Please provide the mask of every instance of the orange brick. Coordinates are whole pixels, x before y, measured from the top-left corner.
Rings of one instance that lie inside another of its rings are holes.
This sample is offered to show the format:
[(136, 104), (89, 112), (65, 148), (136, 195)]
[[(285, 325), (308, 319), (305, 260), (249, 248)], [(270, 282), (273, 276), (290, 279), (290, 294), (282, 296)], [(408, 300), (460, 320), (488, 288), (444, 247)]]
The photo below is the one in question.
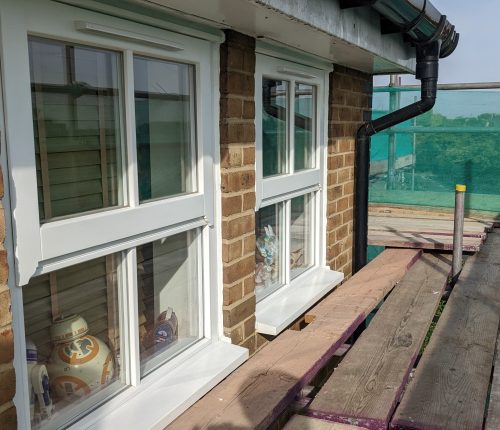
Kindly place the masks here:
[(243, 118), (246, 119), (254, 119), (255, 117), (255, 104), (253, 100), (247, 100), (249, 101), (244, 101), (243, 106)]
[(243, 211), (254, 209), (255, 209), (256, 201), (256, 196), (254, 191), (253, 191), (243, 194)]
[(353, 220), (353, 212), (349, 210), (348, 210), (342, 213), (342, 223), (347, 224), (348, 222)]
[(258, 350), (260, 349), (270, 341), (264, 336), (258, 333), (256, 333), (256, 349)]
[(10, 325), (0, 329), (0, 364), (13, 362), (14, 354), (14, 343), (12, 327)]
[(254, 189), (255, 183), (255, 170), (246, 170), (244, 171), (233, 171), (223, 172), (221, 176), (221, 192), (238, 192), (243, 190)]
[(337, 201), (337, 211), (340, 212), (344, 211), (344, 210), (348, 209), (349, 203), (349, 199), (348, 197), (344, 197)]
[(223, 262), (228, 263), (241, 257), (242, 256), (243, 242), (242, 240), (236, 240), (238, 241), (227, 243), (222, 243), (222, 256)]
[(243, 331), (243, 327), (244, 326), (240, 325), (239, 326), (233, 327), (229, 329), (225, 329), (224, 332), (225, 336), (230, 337), (231, 339), (231, 343), (236, 345), (240, 344), (243, 340), (244, 338)]
[(244, 296), (251, 294), (255, 292), (255, 276), (253, 273), (252, 276), (247, 277), (243, 282), (243, 292)]
[(348, 230), (348, 226), (346, 225), (344, 225), (337, 230), (336, 231), (336, 240), (338, 241), (343, 239), (346, 238), (349, 232)]
[(223, 289), (223, 302), (224, 306), (228, 306), (234, 303), (235, 303), (243, 298), (243, 285), (241, 282), (237, 284), (226, 288), (226, 285)]
[(232, 46), (228, 46), (227, 51), (227, 67), (232, 69), (243, 70), (244, 68), (244, 60), (243, 62), (244, 55), (244, 51), (238, 47)]
[(253, 255), (250, 255), (230, 265), (225, 265), (223, 268), (223, 280), (225, 284), (232, 284), (239, 280), (244, 278), (254, 273), (255, 269), (255, 259)]
[(355, 154), (351, 152), (344, 155), (344, 165), (347, 166), (354, 166), (355, 159), (354, 155)]
[(243, 327), (244, 325), (244, 338), (247, 338), (255, 333), (255, 325), (256, 319), (254, 314), (253, 316), (252, 316), (244, 322)]
[(229, 118), (241, 119), (243, 115), (243, 100), (240, 98), (236, 98), (229, 96), (225, 97), (221, 97), (220, 106), (220, 117), (222, 121)]
[(353, 179), (351, 176), (350, 170), (349, 168), (345, 168), (338, 171), (338, 181), (339, 183), (343, 183)]
[(222, 225), (222, 237), (229, 240), (233, 239), (248, 233), (254, 232), (255, 228), (255, 215), (252, 213), (230, 220), (223, 220)]
[(255, 353), (256, 349), (256, 337), (257, 336), (253, 335), (247, 339), (242, 343), (239, 345), (241, 346), (249, 349), (249, 354), (252, 355)]
[(12, 404), (12, 406), (4, 410), (0, 413), (0, 428), (3, 430), (16, 430), (17, 428), (17, 418), (16, 409)]
[(243, 164), (246, 165), (254, 165), (255, 163), (255, 147), (245, 147), (247, 148), (243, 148)]
[(15, 372), (13, 367), (12, 367), (0, 373), (0, 406), (12, 400), (15, 394), (16, 389), (16, 381)]
[(221, 168), (242, 167), (242, 151), (240, 147), (234, 146), (229, 145), (229, 146), (226, 145), (221, 147)]
[(223, 311), (223, 319), (225, 327), (231, 327), (246, 319), (255, 313), (255, 303), (256, 305), (255, 295), (251, 295), (244, 298), (240, 301), (228, 307), (225, 307)]
[(354, 190), (354, 181), (349, 181), (351, 182), (344, 183), (343, 188), (344, 186), (344, 191), (343, 189), (344, 195), (346, 195), (353, 194)]
[(332, 155), (328, 157), (328, 169), (331, 170), (338, 169), (342, 167), (343, 167), (344, 160), (343, 155)]
[(6, 250), (1, 250), (0, 248), (0, 285), (6, 285), (8, 280), (8, 270), (7, 255)]
[(0, 294), (0, 328), (12, 322), (11, 305), (10, 291), (6, 290)]
[(255, 249), (256, 239), (254, 234), (251, 235), (246, 237), (245, 237), (243, 241), (243, 255), (245, 255), (249, 253), (254, 253)]
[(223, 195), (221, 200), (222, 204), (222, 215), (226, 217), (232, 215), (242, 212), (242, 203), (243, 199), (241, 195), (229, 196), (225, 196)]

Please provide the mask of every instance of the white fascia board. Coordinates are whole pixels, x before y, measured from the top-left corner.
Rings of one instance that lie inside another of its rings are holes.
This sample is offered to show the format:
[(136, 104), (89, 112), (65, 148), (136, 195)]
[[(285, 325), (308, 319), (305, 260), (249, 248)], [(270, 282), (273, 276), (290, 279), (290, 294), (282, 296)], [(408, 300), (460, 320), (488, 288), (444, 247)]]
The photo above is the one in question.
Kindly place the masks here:
[[(406, 71), (415, 72), (415, 50), (405, 43), (402, 34), (382, 35), (380, 29), (380, 18), (378, 14), (369, 8), (361, 8), (341, 9), (338, 0), (250, 0), (255, 2), (314, 28), (352, 46), (361, 48), (374, 56), (374, 62), (385, 63), (392, 63), (399, 66)], [(338, 45), (338, 49), (343, 48)]]
[(343, 281), (344, 277), (344, 273), (333, 271), (326, 267), (320, 267), (309, 270), (296, 279), (289, 285), (279, 289), (274, 293), (256, 304), (256, 331), (263, 334), (276, 336), (302, 315), (329, 292)]
[[(126, 0), (135, 4), (173, 15), (179, 19), (188, 20), (221, 29), (229, 28), (282, 48), (286, 48), (371, 74), (394, 73), (415, 73), (415, 50), (405, 43), (401, 34), (384, 35), (380, 33), (379, 15), (369, 8), (340, 9), (338, 0), (150, 0)], [(113, 0), (100, 0), (108, 3)]]

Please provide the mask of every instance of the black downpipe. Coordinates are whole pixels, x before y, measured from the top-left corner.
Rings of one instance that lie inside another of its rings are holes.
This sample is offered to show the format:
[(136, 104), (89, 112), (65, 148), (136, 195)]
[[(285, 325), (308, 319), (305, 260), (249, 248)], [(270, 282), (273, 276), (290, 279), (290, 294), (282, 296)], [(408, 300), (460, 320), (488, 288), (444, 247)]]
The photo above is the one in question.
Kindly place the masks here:
[(441, 46), (441, 40), (436, 40), (426, 45), (416, 45), (416, 78), (421, 81), (421, 100), (375, 120), (368, 121), (359, 128), (357, 133), (356, 148), (355, 195), (354, 238), (355, 243), (354, 256), (354, 272), (358, 271), (367, 264), (368, 212), (369, 171), (370, 151), (370, 136), (428, 111), (434, 106), (437, 92), (438, 68)]

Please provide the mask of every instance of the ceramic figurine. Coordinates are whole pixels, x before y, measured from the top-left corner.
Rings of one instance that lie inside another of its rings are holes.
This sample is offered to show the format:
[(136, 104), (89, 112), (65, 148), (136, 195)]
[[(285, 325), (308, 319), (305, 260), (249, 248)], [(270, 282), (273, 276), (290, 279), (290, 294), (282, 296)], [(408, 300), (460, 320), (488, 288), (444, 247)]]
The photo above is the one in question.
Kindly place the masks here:
[(256, 283), (258, 287), (267, 286), (276, 281), (277, 270), (276, 269), (276, 262), (278, 251), (278, 241), (271, 225), (264, 227), (264, 234), (258, 237), (256, 242), (256, 246), (262, 260), (256, 267)]
[(27, 368), (28, 372), (28, 387), (30, 395), (30, 411), (31, 421), (34, 423), (38, 423), (51, 417), (53, 409), (53, 406), (49, 391), (49, 380), (46, 366), (38, 363), (38, 354), (36, 346), (31, 339), (27, 338), (26, 341)]
[(108, 384), (114, 376), (114, 365), (113, 356), (107, 345), (96, 337), (88, 335), (88, 326), (86, 322), (81, 316), (75, 314), (68, 316), (62, 316), (55, 320), (51, 328), (51, 335), (54, 346), (50, 359), (48, 367), (52, 387), (60, 398), (81, 397), (89, 394), (95, 389)]
[(168, 307), (166, 311), (162, 312), (158, 317), (154, 326), (146, 335), (143, 342), (143, 348), (148, 349), (154, 347), (161, 350), (178, 339), (178, 321), (175, 313), (171, 307)]

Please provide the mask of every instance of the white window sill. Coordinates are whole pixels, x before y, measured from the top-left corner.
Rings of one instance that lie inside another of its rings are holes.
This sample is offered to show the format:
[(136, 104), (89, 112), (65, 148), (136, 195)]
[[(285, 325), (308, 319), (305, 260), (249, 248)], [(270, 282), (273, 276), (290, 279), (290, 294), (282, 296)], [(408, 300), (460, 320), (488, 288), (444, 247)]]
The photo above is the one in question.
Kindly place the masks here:
[(319, 267), (306, 272), (295, 280), (289, 285), (281, 288), (257, 304), (256, 311), (256, 331), (263, 334), (272, 335), (277, 335), (287, 327), (336, 286), (341, 283), (344, 278), (344, 273), (333, 271), (325, 267)]
[(202, 349), (167, 373), (162, 373), (161, 369), (151, 374), (153, 378), (145, 380), (139, 387), (131, 387), (83, 419), (75, 423), (70, 429), (88, 429), (98, 430), (107, 429), (163, 429), (171, 422), (238, 367), (245, 362), (248, 357), (248, 349), (244, 348), (221, 341), (209, 343)]

